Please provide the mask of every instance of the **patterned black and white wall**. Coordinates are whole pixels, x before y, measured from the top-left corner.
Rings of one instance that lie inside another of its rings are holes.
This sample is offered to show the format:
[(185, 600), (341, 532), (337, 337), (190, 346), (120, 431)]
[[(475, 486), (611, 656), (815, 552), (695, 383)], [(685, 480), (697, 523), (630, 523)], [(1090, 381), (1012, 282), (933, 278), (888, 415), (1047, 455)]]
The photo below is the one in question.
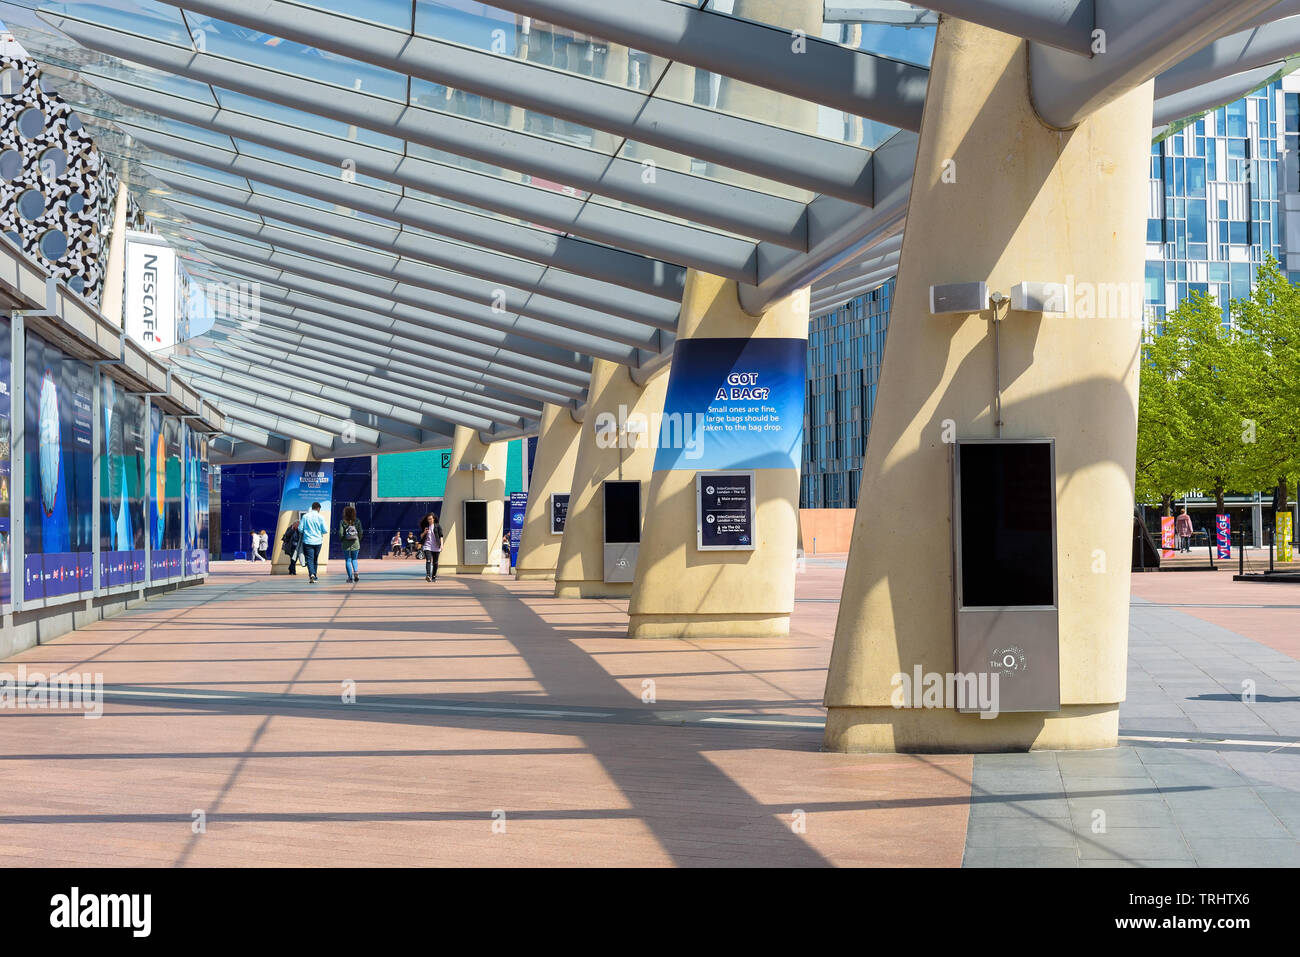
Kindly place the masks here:
[[(93, 304), (98, 305), (102, 291), (108, 245), (119, 178), (98, 149), (74, 110), (47, 84), (34, 60), (5, 55), (0, 56), (0, 232)], [(140, 211), (132, 201), (127, 221), (140, 221)]]

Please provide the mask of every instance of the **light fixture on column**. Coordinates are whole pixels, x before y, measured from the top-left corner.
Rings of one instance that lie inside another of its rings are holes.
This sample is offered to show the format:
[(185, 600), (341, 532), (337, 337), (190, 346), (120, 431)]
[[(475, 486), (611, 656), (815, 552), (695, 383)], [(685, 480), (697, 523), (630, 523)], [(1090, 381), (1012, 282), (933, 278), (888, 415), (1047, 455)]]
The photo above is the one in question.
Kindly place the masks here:
[(966, 314), (981, 312), (988, 308), (989, 298), (987, 282), (979, 281), (933, 285), (929, 286), (930, 310), (931, 315)]
[(1012, 287), (1010, 299), (1012, 311), (1019, 311), (1063, 315), (1070, 312), (1070, 288), (1067, 283), (1023, 281)]

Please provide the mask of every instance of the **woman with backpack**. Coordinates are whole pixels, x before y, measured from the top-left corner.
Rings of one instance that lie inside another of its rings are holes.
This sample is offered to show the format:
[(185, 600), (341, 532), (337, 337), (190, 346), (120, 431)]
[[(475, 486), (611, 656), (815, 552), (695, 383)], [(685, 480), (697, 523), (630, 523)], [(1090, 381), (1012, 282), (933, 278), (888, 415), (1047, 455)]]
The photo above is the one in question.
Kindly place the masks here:
[(440, 517), (436, 514), (430, 512), (422, 521), (420, 531), (420, 541), (421, 549), (426, 561), (426, 582), (436, 582), (439, 558), (443, 542), (443, 531), (438, 523)]
[(362, 534), (362, 528), (357, 518), (357, 513), (354, 506), (348, 505), (344, 509), (339, 528), (339, 535), (346, 568), (348, 575), (348, 582), (353, 583), (359, 581), (358, 560)]

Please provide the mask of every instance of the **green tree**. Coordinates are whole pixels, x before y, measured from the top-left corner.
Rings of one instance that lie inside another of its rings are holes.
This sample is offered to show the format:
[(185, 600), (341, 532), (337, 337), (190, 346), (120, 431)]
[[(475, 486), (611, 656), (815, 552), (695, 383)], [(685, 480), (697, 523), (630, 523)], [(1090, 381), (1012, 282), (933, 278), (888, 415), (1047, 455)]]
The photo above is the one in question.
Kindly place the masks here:
[(1244, 338), (1243, 348), (1251, 365), (1249, 393), (1245, 415), (1255, 423), (1254, 440), (1246, 450), (1247, 473), (1245, 488), (1267, 488), (1279, 485), (1284, 501), (1293, 479), (1300, 475), (1300, 288), (1290, 282), (1273, 257), (1269, 256), (1258, 271), (1255, 289), (1250, 297), (1232, 302), (1233, 325)]
[(1250, 487), (1254, 465), (1247, 456), (1258, 434), (1258, 422), (1248, 414), (1256, 409), (1250, 397), (1259, 359), (1259, 344), (1236, 328), (1224, 329), (1221, 306), (1210, 296), (1196, 291), (1166, 315), (1162, 330), (1149, 341), (1144, 353), (1139, 410), (1139, 468), (1143, 476), (1140, 487), (1149, 495), (1160, 494), (1168, 508), (1174, 494), (1196, 488), (1212, 488), (1218, 509), (1223, 511), (1226, 490)]

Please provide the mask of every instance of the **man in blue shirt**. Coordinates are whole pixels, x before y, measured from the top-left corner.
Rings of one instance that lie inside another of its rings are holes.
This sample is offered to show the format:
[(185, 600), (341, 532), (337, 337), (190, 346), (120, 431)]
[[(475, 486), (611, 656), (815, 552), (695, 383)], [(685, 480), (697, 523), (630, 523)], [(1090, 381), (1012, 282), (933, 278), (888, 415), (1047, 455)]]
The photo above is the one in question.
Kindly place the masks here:
[(313, 502), (309, 512), (300, 520), (299, 528), (302, 538), (302, 548), (309, 575), (309, 582), (317, 582), (317, 563), (320, 551), (327, 532), (327, 527), (321, 513), (321, 503)]

